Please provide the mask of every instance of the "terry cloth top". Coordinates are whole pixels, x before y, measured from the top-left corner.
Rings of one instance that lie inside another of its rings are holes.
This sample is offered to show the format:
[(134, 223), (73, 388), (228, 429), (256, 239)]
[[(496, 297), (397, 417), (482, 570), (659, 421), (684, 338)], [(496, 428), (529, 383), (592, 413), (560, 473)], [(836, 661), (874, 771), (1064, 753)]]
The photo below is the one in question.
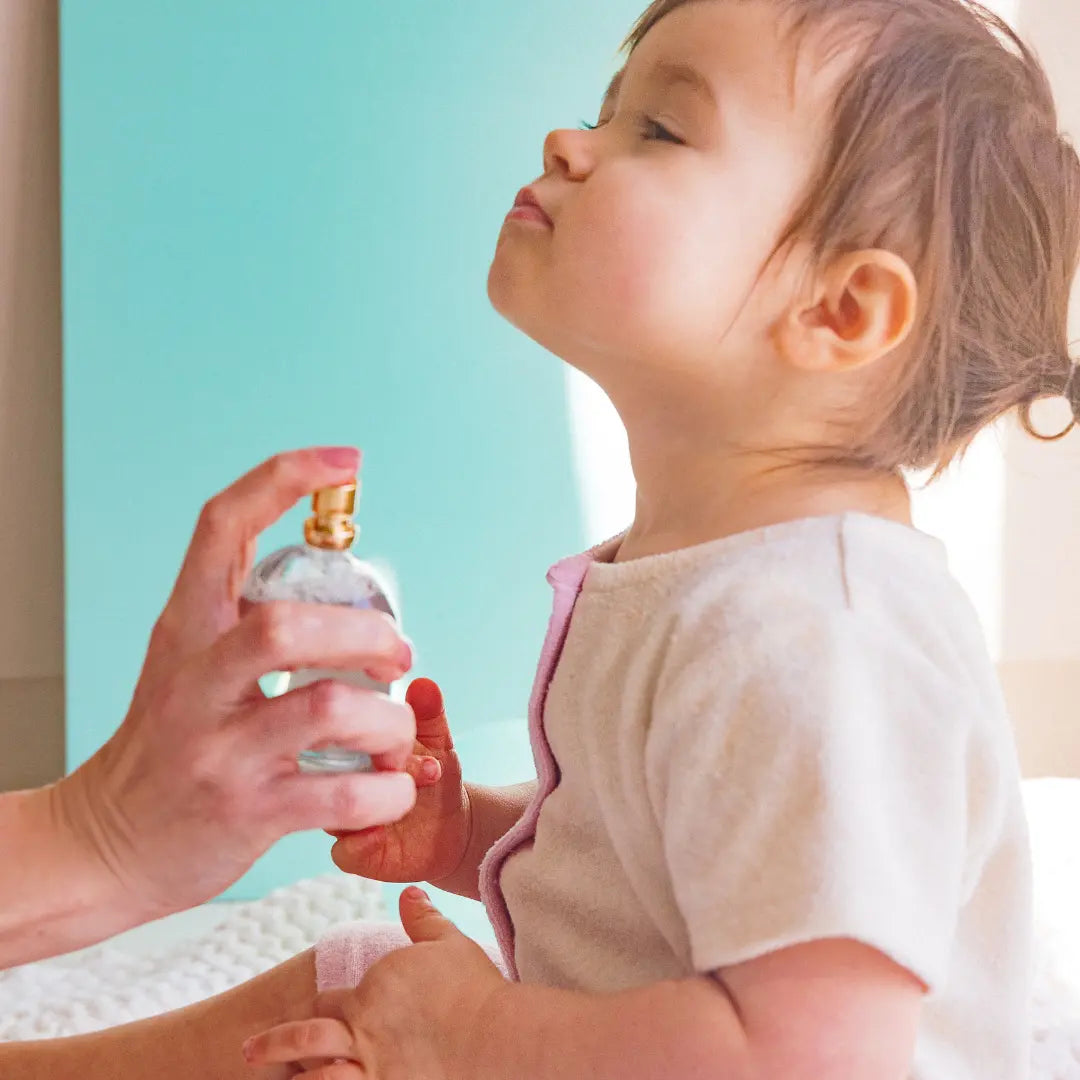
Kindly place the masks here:
[(539, 781), (536, 799), (522, 820), (491, 850), (481, 869), (481, 891), (511, 972), (526, 981), (601, 993), (718, 969), (795, 944), (838, 936), (865, 942), (915, 974), (927, 987), (911, 1074), (913, 1080), (1017, 1080), (1027, 1075), (1032, 922), (1030, 857), (1015, 744), (996, 676), (973, 608), (947, 569), (943, 545), (914, 529), (859, 513), (791, 522), (625, 563), (613, 563), (622, 537), (553, 567), (554, 609), (531, 700), (530, 728)]

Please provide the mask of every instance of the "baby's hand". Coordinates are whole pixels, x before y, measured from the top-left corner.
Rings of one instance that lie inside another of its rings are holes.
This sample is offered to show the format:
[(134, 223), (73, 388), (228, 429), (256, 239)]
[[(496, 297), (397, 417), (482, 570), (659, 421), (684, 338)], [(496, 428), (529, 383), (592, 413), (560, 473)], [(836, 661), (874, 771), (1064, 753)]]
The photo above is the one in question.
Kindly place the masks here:
[(457, 871), (467, 852), (471, 830), (471, 808), (463, 781), (461, 764), (453, 745), (440, 686), (428, 679), (416, 679), (409, 688), (406, 700), (413, 710), (416, 723), (416, 741), (409, 769), (418, 787), (415, 806), (403, 819), (386, 827), (378, 826), (359, 833), (334, 832), (338, 840), (332, 852), (333, 861), (345, 872), (380, 881), (404, 883), (419, 881), (440, 882)]
[(305, 1074), (324, 1080), (438, 1080), (472, 1074), (469, 1058), (483, 1013), (508, 983), (484, 951), (438, 912), (420, 889), (410, 888), (402, 894), (400, 908), (403, 925), (414, 945), (391, 953), (374, 965), (356, 989), (318, 995), (313, 1019), (282, 1024), (246, 1041), (244, 1056), (253, 1065), (292, 1064)]

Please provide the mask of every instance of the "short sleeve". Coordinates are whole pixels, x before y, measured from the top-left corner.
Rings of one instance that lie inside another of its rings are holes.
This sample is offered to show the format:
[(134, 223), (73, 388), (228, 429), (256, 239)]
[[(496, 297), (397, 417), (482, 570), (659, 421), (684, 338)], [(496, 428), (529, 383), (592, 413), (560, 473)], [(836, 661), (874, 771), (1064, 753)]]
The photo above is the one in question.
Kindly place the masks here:
[(917, 632), (845, 610), (771, 612), (767, 622), (703, 616), (677, 633), (658, 684), (646, 749), (647, 785), (678, 907), (687, 927), (694, 969), (714, 971), (788, 946), (828, 938), (851, 938), (874, 947), (917, 976), (932, 993), (943, 986), (962, 902), (969, 818), (967, 764), (972, 721), (962, 683), (922, 645)]

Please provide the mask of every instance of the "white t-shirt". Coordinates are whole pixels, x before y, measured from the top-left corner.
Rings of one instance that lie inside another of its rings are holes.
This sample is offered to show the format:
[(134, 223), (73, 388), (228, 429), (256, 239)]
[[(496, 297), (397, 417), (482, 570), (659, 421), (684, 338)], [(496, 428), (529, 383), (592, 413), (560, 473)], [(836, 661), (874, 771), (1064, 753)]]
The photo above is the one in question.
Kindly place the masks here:
[(1032, 918), (1029, 852), (1015, 744), (991, 660), (970, 602), (948, 571), (940, 542), (911, 529), (866, 515), (801, 520), (658, 556), (613, 564), (620, 540), (601, 547), (587, 571), (543, 709), (544, 729), (559, 770), (557, 785), (540, 807), (534, 836), (502, 864), (498, 880), (514, 931), (514, 957), (522, 981), (604, 992), (718, 969), (797, 943), (842, 936), (870, 944), (916, 975), (927, 987), (911, 1075), (914, 1080), (1017, 1080), (1027, 1075)]

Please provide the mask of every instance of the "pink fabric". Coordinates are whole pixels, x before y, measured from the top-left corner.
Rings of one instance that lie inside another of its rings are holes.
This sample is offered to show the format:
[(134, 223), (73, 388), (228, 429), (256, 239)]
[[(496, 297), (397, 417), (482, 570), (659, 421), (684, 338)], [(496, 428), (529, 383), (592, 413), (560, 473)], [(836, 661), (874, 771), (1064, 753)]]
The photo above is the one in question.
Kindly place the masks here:
[(541, 655), (529, 707), (529, 729), (538, 781), (536, 796), (521, 821), (493, 846), (481, 865), (479, 882), (481, 897), (493, 926), (509, 977), (515, 981), (519, 978), (514, 957), (514, 929), (500, 886), (500, 874), (507, 859), (534, 838), (541, 806), (559, 783), (559, 771), (544, 730), (543, 712), (549, 686), (565, 643), (572, 613), (588, 570), (605, 544), (586, 553), (563, 560), (550, 569), (547, 578), (555, 592), (553, 610)]
[[(328, 931), (316, 945), (317, 991), (321, 993), (330, 990), (349, 989), (358, 986), (371, 966), (391, 952), (410, 945), (410, 941), (399, 923), (360, 921), (339, 925)], [(485, 947), (485, 951), (504, 975), (508, 974), (499, 952), (493, 947)]]

